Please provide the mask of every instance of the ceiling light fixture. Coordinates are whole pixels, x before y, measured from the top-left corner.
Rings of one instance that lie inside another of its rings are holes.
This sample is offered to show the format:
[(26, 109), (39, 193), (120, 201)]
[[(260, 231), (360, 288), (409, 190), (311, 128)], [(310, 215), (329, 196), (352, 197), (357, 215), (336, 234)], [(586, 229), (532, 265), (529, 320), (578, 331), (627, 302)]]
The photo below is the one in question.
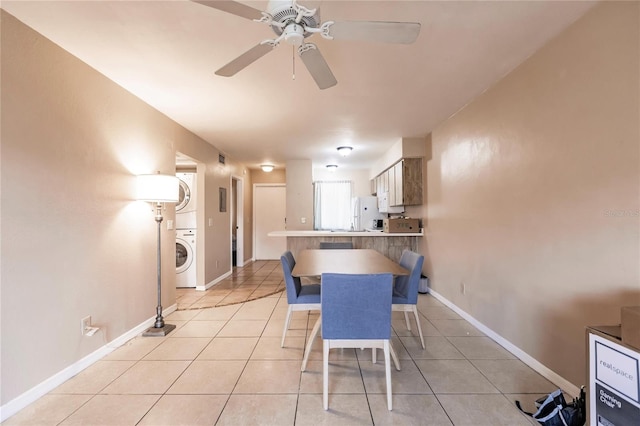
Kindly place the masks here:
[(263, 165), (261, 165), (261, 169), (265, 172), (270, 172), (274, 170), (274, 166), (273, 165), (265, 164)]
[(353, 149), (352, 147), (348, 146), (341, 146), (337, 148), (337, 150), (341, 156), (345, 157), (349, 155)]
[(338, 166), (339, 165), (332, 164), (328, 164), (330, 165), (326, 165), (327, 170), (331, 172), (335, 172), (337, 170)]

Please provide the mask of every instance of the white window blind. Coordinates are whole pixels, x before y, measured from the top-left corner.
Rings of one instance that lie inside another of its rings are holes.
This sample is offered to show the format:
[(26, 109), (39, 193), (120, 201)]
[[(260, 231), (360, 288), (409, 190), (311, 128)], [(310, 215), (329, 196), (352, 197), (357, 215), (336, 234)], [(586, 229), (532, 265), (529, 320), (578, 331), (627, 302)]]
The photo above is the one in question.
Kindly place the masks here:
[(351, 181), (318, 181), (314, 182), (314, 229), (319, 230), (347, 230), (351, 228), (352, 224), (351, 195)]

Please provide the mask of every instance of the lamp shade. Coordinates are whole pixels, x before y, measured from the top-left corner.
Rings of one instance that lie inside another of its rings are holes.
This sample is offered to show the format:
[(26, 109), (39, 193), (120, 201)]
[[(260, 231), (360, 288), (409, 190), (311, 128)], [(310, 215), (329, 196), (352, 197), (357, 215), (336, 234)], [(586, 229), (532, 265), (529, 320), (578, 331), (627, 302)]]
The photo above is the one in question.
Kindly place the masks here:
[(163, 202), (178, 202), (179, 198), (179, 181), (177, 176), (157, 174), (149, 174), (145, 175), (137, 175), (137, 199), (142, 201)]

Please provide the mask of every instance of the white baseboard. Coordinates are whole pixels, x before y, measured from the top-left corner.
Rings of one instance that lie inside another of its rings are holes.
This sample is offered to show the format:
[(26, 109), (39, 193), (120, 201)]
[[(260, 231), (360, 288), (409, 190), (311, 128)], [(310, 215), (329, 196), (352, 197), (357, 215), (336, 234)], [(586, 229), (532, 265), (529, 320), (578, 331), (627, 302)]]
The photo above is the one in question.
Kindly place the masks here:
[(219, 282), (223, 280), (232, 275), (232, 271), (228, 271), (228, 272), (215, 279), (203, 286), (197, 286), (196, 285), (195, 290), (200, 291), (205, 291)]
[[(0, 407), (0, 423), (4, 421), (66, 381), (79, 373), (133, 338), (139, 335), (154, 324), (155, 320), (155, 315), (81, 359), (57, 373)], [(163, 310), (163, 314), (167, 315), (173, 312), (177, 309), (177, 304), (173, 305)]]
[(573, 397), (578, 397), (580, 388), (556, 373), (525, 352), (477, 320), (469, 314), (429, 287), (429, 293), (474, 326), (537, 372)]
[(251, 258), (245, 261), (241, 259), (237, 259), (236, 262), (236, 267), (243, 267), (246, 265), (244, 264), (250, 263), (254, 261), (254, 258)]

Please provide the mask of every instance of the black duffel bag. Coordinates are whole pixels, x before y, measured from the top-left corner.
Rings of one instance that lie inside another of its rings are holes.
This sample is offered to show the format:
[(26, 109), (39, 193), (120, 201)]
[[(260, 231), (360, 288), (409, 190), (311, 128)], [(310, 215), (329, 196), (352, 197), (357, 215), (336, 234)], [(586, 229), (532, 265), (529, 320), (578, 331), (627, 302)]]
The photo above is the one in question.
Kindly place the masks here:
[(580, 391), (580, 396), (573, 399), (572, 403), (567, 403), (561, 390), (559, 389), (551, 393), (547, 396), (536, 401), (536, 405), (539, 409), (534, 413), (527, 412), (522, 409), (519, 401), (515, 402), (517, 407), (524, 413), (530, 416), (543, 426), (584, 426), (586, 419), (586, 401), (583, 386)]

